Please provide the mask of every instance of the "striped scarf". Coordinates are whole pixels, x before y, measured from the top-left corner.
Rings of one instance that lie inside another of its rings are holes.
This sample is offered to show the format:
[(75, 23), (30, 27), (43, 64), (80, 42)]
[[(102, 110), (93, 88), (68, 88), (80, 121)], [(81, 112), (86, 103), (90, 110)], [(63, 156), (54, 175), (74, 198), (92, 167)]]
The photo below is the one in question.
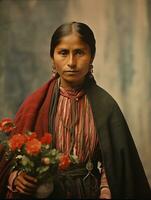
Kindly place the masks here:
[(59, 91), (59, 95), (56, 112), (55, 119), (55, 142), (56, 148), (63, 152), (68, 153), (72, 152), (73, 154), (77, 155), (81, 162), (86, 160), (88, 157), (92, 157), (95, 148), (97, 144), (98, 140), (94, 123), (92, 111), (87, 97), (84, 91), (85, 90), (80, 89), (76, 90), (67, 90), (60, 86)]

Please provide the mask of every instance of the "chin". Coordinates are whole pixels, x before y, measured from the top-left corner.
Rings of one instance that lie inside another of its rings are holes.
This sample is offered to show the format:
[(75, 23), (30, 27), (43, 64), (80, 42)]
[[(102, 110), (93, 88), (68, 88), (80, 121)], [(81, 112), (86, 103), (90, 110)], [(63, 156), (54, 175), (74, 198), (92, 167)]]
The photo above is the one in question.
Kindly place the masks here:
[(73, 86), (82, 85), (84, 80), (78, 79), (73, 79), (75, 80), (71, 79), (73, 80), (69, 79), (66, 81)]

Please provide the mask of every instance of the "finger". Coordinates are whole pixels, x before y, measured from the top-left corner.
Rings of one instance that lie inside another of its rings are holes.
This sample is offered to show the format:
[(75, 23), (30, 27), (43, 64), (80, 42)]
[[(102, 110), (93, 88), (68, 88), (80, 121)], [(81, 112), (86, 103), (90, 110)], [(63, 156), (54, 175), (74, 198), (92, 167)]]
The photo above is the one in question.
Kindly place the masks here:
[(18, 182), (16, 188), (19, 192), (24, 193), (32, 194), (36, 189), (37, 188), (29, 188), (22, 184), (23, 183)]
[(26, 178), (26, 181), (34, 183), (37, 183), (37, 179), (32, 176), (27, 175), (25, 172), (22, 172), (19, 176), (20, 180), (22, 176), (25, 180)]
[(25, 183), (19, 181), (19, 179), (16, 183), (16, 188), (19, 188), (20, 190), (21, 191), (30, 193), (34, 191), (36, 188), (36, 186), (33, 187), (29, 187), (28, 184), (29, 183)]
[(26, 179), (21, 179), (21, 181), (19, 180), (22, 184), (23, 185), (28, 188), (32, 188), (30, 189), (36, 188), (37, 184), (26, 181)]
[(25, 180), (23, 176), (18, 176), (15, 181), (14, 184), (14, 185), (19, 187), (24, 190), (29, 191), (30, 191), (34, 190), (37, 186), (34, 182), (34, 184), (27, 181), (26, 182), (26, 178)]
[(29, 187), (36, 187), (37, 179), (31, 176), (29, 176), (25, 173), (20, 174), (17, 178), (17, 179), (25, 185)]
[(25, 173), (24, 178), (29, 182), (37, 183), (37, 179), (33, 177), (26, 174)]
[(17, 186), (16, 185), (16, 190), (20, 193), (28, 195), (31, 195), (31, 192), (27, 192), (22, 189), (21, 187)]

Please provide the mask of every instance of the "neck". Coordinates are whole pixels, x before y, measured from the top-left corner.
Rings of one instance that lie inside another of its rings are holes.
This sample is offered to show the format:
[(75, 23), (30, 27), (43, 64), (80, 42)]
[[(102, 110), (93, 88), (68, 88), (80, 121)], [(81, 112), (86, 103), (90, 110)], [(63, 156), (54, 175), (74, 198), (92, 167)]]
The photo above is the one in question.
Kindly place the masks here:
[(70, 84), (62, 82), (60, 78), (59, 79), (59, 86), (60, 86), (68, 90), (77, 90), (83, 87), (84, 81), (81, 83), (68, 83)]

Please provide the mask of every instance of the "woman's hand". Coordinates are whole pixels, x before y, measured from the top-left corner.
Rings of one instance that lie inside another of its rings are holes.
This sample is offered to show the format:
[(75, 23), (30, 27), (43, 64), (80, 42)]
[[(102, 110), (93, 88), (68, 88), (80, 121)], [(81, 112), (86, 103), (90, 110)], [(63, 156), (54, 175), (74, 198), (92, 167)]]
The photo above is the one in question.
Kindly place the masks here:
[(102, 199), (111, 199), (111, 193), (109, 189), (110, 188), (105, 187), (101, 189), (100, 196), (99, 198)]
[(17, 192), (28, 195), (34, 194), (33, 193), (35, 190), (37, 186), (37, 179), (33, 177), (26, 174), (25, 172), (21, 172), (16, 178), (14, 182), (14, 186), (17, 191)]

